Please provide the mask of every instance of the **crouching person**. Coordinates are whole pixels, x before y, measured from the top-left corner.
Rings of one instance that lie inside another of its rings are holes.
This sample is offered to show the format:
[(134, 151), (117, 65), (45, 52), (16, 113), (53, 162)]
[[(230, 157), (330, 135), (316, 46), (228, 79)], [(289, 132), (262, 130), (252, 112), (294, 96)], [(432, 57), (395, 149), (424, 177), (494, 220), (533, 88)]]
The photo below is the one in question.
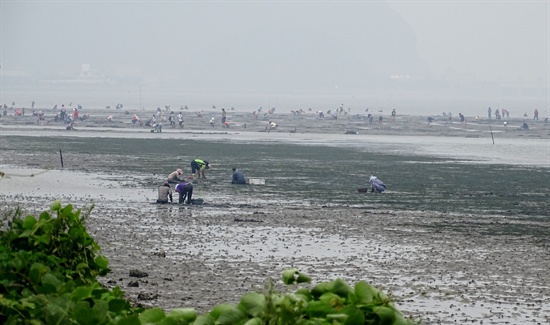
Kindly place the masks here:
[(169, 202), (173, 202), (172, 190), (168, 182), (164, 182), (164, 184), (158, 187), (158, 198), (156, 202), (156, 203), (161, 204), (165, 204)]
[(376, 192), (380, 193), (385, 191), (386, 189), (386, 185), (379, 179), (375, 176), (371, 175), (369, 179), (369, 181), (371, 185), (371, 192)]
[(192, 184), (185, 181), (183, 181), (175, 186), (175, 191), (179, 193), (179, 200), (177, 204), (182, 205), (184, 202), (186, 198), (186, 204), (191, 204), (193, 190), (193, 186)]
[(232, 171), (233, 171), (232, 180), (231, 184), (246, 184), (246, 180), (243, 172), (242, 171), (235, 168), (233, 168)]

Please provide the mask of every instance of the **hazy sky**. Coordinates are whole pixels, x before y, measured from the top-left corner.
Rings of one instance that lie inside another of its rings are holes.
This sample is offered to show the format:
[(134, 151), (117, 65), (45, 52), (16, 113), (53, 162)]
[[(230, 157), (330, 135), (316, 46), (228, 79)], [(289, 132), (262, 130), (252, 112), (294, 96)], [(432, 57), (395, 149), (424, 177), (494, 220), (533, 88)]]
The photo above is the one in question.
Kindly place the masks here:
[(128, 83), (155, 84), (164, 87), (174, 86), (192, 90), (325, 92), (337, 90), (362, 91), (392, 87), (401, 80), (429, 87), (438, 84), (438, 80), (468, 84), (479, 82), (499, 82), (548, 83), (550, 72), (550, 0), (532, 1), (303, 1), (69, 1), (50, 1), (0, 0), (0, 49), (1, 73), (5, 77), (1, 87), (8, 87), (6, 76), (23, 73), (37, 80), (77, 78), (83, 63), (89, 64), (101, 75)]
[(436, 75), (451, 73), (476, 75), (478, 80), (516, 81), (548, 81), (550, 53), (550, 0), (532, 1), (447, 1), (440, 1), (389, 1), (391, 7), (395, 9), (412, 28), (417, 38), (417, 48), (419, 55)]

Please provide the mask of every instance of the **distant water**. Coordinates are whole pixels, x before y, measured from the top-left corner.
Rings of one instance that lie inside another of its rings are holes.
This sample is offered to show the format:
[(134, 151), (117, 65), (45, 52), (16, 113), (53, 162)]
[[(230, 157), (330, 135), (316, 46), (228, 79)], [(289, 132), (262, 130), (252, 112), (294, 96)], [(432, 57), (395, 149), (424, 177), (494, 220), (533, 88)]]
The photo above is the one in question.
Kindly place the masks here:
[[(322, 145), (357, 148), (368, 151), (394, 154), (419, 155), (463, 161), (467, 163), (482, 163), (527, 166), (533, 166), (550, 167), (550, 139), (525, 139), (495, 138), (495, 145), (490, 138), (439, 137), (433, 136), (394, 136), (372, 135), (354, 135), (332, 134), (328, 137), (322, 134), (295, 134), (291, 135), (279, 133), (274, 133), (269, 139), (305, 145)], [(245, 141), (254, 142), (258, 135), (251, 133), (240, 133), (237, 138)], [(237, 139), (232, 134), (232, 140)]]
[(526, 112), (531, 118), (535, 107), (538, 108), (541, 117), (550, 116), (548, 96), (503, 99), (485, 98), (458, 98), (450, 96), (437, 96), (402, 92), (361, 94), (351, 93), (336, 90), (330, 93), (288, 93), (282, 94), (260, 93), (189, 93), (174, 91), (163, 91), (137, 87), (130, 89), (91, 89), (87, 90), (66, 88), (62, 89), (49, 89), (39, 88), (32, 90), (13, 90), (3, 87), (0, 93), (0, 105), (16, 102), (16, 106), (29, 108), (34, 100), (36, 108), (50, 108), (56, 105), (82, 105), (84, 109), (89, 108), (95, 109), (109, 107), (114, 108), (119, 103), (124, 105), (124, 109), (135, 110), (144, 107), (149, 110), (154, 110), (158, 107), (164, 108), (168, 104), (174, 111), (185, 105), (192, 111), (212, 110), (215, 105), (217, 109), (234, 107), (236, 111), (243, 112), (256, 110), (261, 107), (265, 110), (274, 107), (280, 112), (288, 113), (294, 110), (326, 111), (342, 106), (353, 114), (367, 114), (366, 110), (377, 113), (389, 115), (392, 109), (396, 109), (398, 114), (411, 115), (435, 116), (450, 112), (456, 116), (461, 113), (467, 116), (487, 116), (487, 108), (492, 107), (493, 112), (498, 108), (508, 108), (512, 118), (520, 118)]

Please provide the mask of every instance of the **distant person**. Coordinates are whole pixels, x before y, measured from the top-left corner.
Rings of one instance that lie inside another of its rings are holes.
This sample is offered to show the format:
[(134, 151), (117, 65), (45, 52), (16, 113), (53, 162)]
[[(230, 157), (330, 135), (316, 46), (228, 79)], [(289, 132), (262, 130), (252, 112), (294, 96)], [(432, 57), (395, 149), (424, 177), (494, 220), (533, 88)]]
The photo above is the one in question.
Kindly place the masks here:
[(534, 112), (534, 116), (533, 120), (539, 120), (539, 114), (538, 109), (535, 109)]
[(199, 159), (195, 159), (191, 162), (191, 166), (193, 177), (195, 177), (195, 174), (198, 173), (198, 178), (200, 179), (202, 174), (202, 179), (206, 179), (205, 172), (205, 170), (210, 168), (210, 164), (208, 161)]
[(151, 130), (152, 134), (154, 132), (161, 133), (162, 131), (163, 124), (161, 123), (156, 123), (152, 125), (153, 129)]
[(372, 175), (371, 175), (369, 179), (369, 183), (371, 184), (371, 192), (376, 192), (381, 193), (385, 191), (387, 189), (385, 184), (379, 179), (376, 176)]
[(164, 182), (164, 184), (158, 187), (158, 197), (156, 203), (161, 204), (165, 204), (169, 202), (173, 202), (172, 190), (168, 182)]
[(428, 125), (432, 125), (430, 124), (433, 123), (434, 119), (433, 117), (428, 117), (427, 119)]
[(246, 180), (243, 172), (242, 171), (235, 168), (233, 168), (232, 171), (233, 171), (232, 178), (232, 184), (246, 184)]
[(168, 120), (170, 124), (171, 128), (175, 128), (176, 123), (175, 120), (176, 119), (174, 115), (174, 112), (171, 112), (169, 116)]
[(460, 120), (461, 124), (466, 124), (465, 120), (465, 116), (461, 113), (459, 113)]
[(172, 183), (177, 183), (181, 182), (182, 179), (183, 181), (183, 173), (182, 169), (177, 169), (177, 170), (169, 174), (168, 179), (167, 177), (167, 182)]
[(212, 117), (209, 122), (212, 128), (214, 128), (215, 120), (215, 119), (216, 118)]
[(225, 128), (226, 124), (227, 114), (224, 108), (222, 108), (222, 117), (221, 122), (223, 127), (224, 126)]
[(396, 111), (394, 108), (391, 113), (392, 119), (392, 121), (395, 121), (396, 115)]
[(491, 119), (492, 117), (491, 118), (492, 114), (492, 110), (491, 107), (488, 107), (488, 112), (487, 110), (488, 116), (488, 118)]
[(373, 124), (373, 116), (370, 112), (367, 116), (370, 126), (371, 125)]
[(176, 185), (175, 190), (179, 195), (178, 204), (183, 206), (185, 199), (187, 199), (185, 203), (187, 204), (191, 204), (192, 200), (193, 189), (193, 185), (191, 183), (184, 181)]
[(378, 124), (381, 125), (382, 125), (383, 121), (383, 116), (379, 116), (378, 120)]
[(275, 129), (279, 126), (274, 122), (270, 121), (268, 127), (268, 133), (273, 129)]
[(184, 127), (183, 115), (181, 111), (180, 113), (179, 111), (178, 118), (179, 127), (182, 128)]
[(508, 110), (503, 108), (502, 111), (502, 117), (510, 118), (509, 117), (509, 112)]

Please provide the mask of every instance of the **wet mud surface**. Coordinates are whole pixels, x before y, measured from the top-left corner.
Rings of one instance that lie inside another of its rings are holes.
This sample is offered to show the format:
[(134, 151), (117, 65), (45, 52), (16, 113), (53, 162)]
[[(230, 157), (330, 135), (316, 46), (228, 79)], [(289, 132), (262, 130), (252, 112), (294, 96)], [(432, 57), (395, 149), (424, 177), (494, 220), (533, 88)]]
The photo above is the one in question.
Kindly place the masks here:
[[(159, 306), (168, 310), (177, 307), (193, 307), (204, 313), (218, 303), (235, 302), (246, 292), (264, 290), (269, 277), (278, 280), (283, 269), (295, 267), (312, 276), (314, 283), (339, 277), (351, 283), (365, 279), (392, 295), (403, 312), (429, 324), (545, 324), (550, 322), (550, 242), (549, 171), (547, 167), (483, 164), (423, 156), (373, 152), (367, 149), (324, 146), (303, 146), (273, 142), (251, 144), (231, 141), (222, 135), (217, 142), (198, 139), (156, 139), (55, 137), (44, 131), (40, 137), (2, 136), (0, 165), (7, 175), (0, 180), (0, 200), (2, 213), (21, 204), (30, 213), (43, 210), (56, 198), (80, 208), (95, 205), (87, 225), (109, 259), (112, 273), (100, 280), (108, 287), (120, 286), (131, 300), (146, 306)], [(179, 166), (190, 174), (189, 161), (197, 156), (213, 162), (206, 179), (195, 185), (194, 198), (204, 198), (204, 205), (179, 207), (175, 204), (155, 205), (156, 188), (165, 176)], [(266, 178), (266, 185), (236, 186), (229, 184), (231, 167), (243, 169), (247, 177)], [(364, 187), (371, 172), (388, 183), (389, 191), (383, 194), (359, 193), (356, 188)], [(63, 151), (64, 169), (59, 168), (59, 150)], [(297, 288), (278, 285), (277, 289), (293, 291)]]

